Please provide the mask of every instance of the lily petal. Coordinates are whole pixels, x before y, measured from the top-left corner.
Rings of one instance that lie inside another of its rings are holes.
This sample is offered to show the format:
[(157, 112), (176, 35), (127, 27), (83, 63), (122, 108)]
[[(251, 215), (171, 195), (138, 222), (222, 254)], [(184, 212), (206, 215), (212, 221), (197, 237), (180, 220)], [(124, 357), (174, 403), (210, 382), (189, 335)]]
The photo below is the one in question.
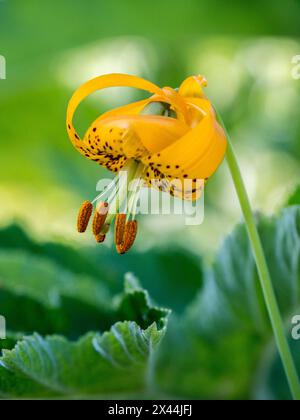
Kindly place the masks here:
[(93, 79), (80, 86), (75, 92), (70, 100), (67, 111), (67, 123), (72, 123), (72, 119), (78, 105), (88, 96), (92, 93), (98, 90), (111, 87), (131, 87), (139, 89), (148, 91), (153, 94), (161, 95), (162, 91), (159, 87), (152, 83), (146, 80), (139, 77), (123, 74), (115, 74), (109, 74), (100, 76)]
[(108, 117), (118, 116), (123, 115), (137, 115), (141, 113), (145, 106), (151, 102), (151, 98), (149, 98), (143, 100), (127, 104), (117, 108), (108, 111), (102, 114), (97, 120), (104, 119)]
[[(86, 144), (94, 153), (99, 152), (104, 152), (115, 157), (122, 155), (128, 158), (140, 159), (144, 157), (146, 161), (148, 156), (158, 152), (171, 144), (190, 130), (187, 125), (175, 119), (161, 116), (149, 115), (120, 115), (103, 118), (103, 115), (95, 121), (88, 130), (84, 138), (82, 143)], [(104, 161), (100, 158), (99, 164)]]
[(214, 112), (211, 107), (211, 109), (196, 126), (172, 144), (151, 157), (151, 163), (162, 172), (166, 175), (183, 179), (188, 178), (192, 178), (204, 179), (210, 177), (223, 159), (227, 144), (224, 132), (215, 119)]
[[(74, 128), (72, 123), (74, 114), (79, 104), (89, 95), (95, 91), (106, 88), (120, 86), (131, 87), (147, 91), (155, 95), (151, 97), (151, 98), (121, 107), (103, 114), (100, 118), (105, 118), (109, 116), (129, 114), (136, 114), (140, 112), (146, 104), (153, 101), (162, 100), (171, 104), (177, 110), (180, 115), (182, 114), (186, 117), (186, 106), (182, 100), (170, 92), (170, 88), (164, 91), (154, 84), (144, 79), (134, 76), (122, 74), (107, 74), (91, 80), (79, 87), (72, 97), (68, 105), (67, 114), (67, 127), (69, 136), (74, 146), (78, 149), (82, 148), (81, 138)], [(84, 150), (85, 155), (86, 150)]]
[(205, 78), (201, 75), (197, 75), (199, 76), (191, 76), (184, 80), (180, 86), (179, 91), (179, 95), (180, 95), (184, 97), (195, 97), (204, 98), (205, 96), (202, 88), (207, 86), (207, 82)]

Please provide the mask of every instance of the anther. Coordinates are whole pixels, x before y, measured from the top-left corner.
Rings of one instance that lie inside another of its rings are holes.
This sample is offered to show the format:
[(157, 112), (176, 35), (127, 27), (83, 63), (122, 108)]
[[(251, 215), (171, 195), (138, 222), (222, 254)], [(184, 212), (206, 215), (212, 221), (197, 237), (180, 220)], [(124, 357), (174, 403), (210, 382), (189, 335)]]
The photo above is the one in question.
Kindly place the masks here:
[(122, 244), (124, 236), (126, 223), (126, 214), (122, 213), (118, 214), (117, 213), (115, 224), (115, 243), (117, 247)]
[(95, 214), (93, 220), (93, 224), (92, 229), (95, 236), (99, 235), (104, 224), (107, 216), (108, 210), (108, 203), (106, 202), (101, 202), (97, 205)]
[(117, 245), (117, 251), (121, 254), (123, 254), (127, 252), (132, 246), (135, 240), (137, 233), (137, 229), (138, 225), (136, 220), (131, 220), (126, 223), (123, 242), (119, 245)]
[(81, 233), (85, 232), (87, 227), (93, 210), (93, 206), (91, 202), (89, 201), (85, 201), (80, 208), (79, 211), (77, 219), (77, 229), (79, 233)]
[(105, 223), (102, 228), (100, 233), (103, 235), (105, 235), (109, 232), (110, 226), (110, 224), (106, 223)]
[(105, 241), (106, 235), (101, 233), (99, 233), (99, 234), (95, 236), (96, 242), (99, 243), (103, 243)]

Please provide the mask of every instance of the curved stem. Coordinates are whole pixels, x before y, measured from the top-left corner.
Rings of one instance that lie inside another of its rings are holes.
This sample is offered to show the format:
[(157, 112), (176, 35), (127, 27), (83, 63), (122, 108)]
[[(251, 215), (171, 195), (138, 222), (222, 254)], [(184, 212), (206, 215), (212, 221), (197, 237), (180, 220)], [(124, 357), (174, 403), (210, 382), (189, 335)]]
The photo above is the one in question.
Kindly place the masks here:
[(225, 131), (228, 141), (228, 145), (226, 157), (231, 174), (242, 211), (257, 268), (262, 289), (277, 345), (285, 371), (292, 395), (295, 400), (300, 400), (300, 384), (296, 369), (285, 333), (284, 327), (270, 275), (262, 245), (258, 232), (248, 196), (236, 157), (233, 148), (230, 137), (222, 120), (218, 113), (218, 119)]

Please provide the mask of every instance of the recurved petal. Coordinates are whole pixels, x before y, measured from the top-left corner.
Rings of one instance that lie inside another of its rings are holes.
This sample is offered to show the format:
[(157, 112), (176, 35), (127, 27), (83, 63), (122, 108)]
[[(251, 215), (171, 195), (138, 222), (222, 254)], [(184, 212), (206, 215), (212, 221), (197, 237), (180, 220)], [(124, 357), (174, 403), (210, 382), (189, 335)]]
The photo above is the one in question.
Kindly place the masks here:
[(140, 138), (143, 145), (149, 152), (151, 154), (159, 152), (187, 133), (190, 129), (188, 125), (183, 122), (176, 119), (162, 116), (148, 115), (142, 115), (131, 118), (131, 130)]
[[(108, 112), (99, 117), (97, 121), (102, 119), (104, 120), (109, 117), (128, 115), (134, 115), (140, 113), (144, 106), (148, 103), (152, 101), (161, 99), (171, 104), (178, 112), (181, 115), (185, 114), (187, 110), (185, 103), (175, 91), (171, 93), (171, 89), (161, 89), (152, 83), (141, 78), (134, 76), (119, 74), (110, 74), (106, 75), (100, 76), (82, 85), (73, 95), (68, 105), (67, 114), (67, 124), (68, 134), (74, 146), (87, 156), (91, 153), (93, 155), (94, 153), (86, 149), (89, 145), (83, 144), (79, 135), (73, 126), (73, 116), (79, 104), (90, 94), (97, 90), (118, 86), (131, 87), (148, 91), (154, 95), (146, 100), (133, 103)], [(185, 122), (186, 120), (182, 117)]]
[(169, 102), (174, 110), (177, 114), (177, 118), (184, 121), (188, 124), (189, 124), (189, 117), (188, 108), (186, 103), (184, 99), (179, 95), (177, 91), (172, 88), (168, 87), (164, 87), (166, 88), (163, 88), (163, 94), (164, 92), (166, 102)]
[(169, 145), (188, 132), (189, 128), (186, 124), (175, 119), (161, 116), (149, 115), (118, 115), (105, 118), (100, 117), (92, 124), (85, 135), (84, 142), (91, 149), (95, 151), (101, 151), (118, 155), (123, 155), (129, 158), (140, 158), (149, 156), (149, 154), (156, 153)]
[(199, 75), (195, 76), (191, 76), (184, 80), (181, 85), (178, 92), (180, 96), (187, 97), (197, 97), (201, 98), (205, 97), (203, 90), (204, 89), (202, 88), (207, 86), (207, 82), (203, 75)]
[(125, 115), (136, 115), (140, 114), (144, 107), (150, 102), (151, 102), (151, 98), (147, 98), (149, 99), (146, 99), (128, 104), (108, 111), (102, 114), (99, 118), (100, 119), (104, 119), (109, 117)]
[(111, 87), (131, 87), (139, 89), (148, 91), (153, 94), (162, 94), (162, 90), (154, 84), (144, 79), (134, 76), (123, 74), (107, 74), (95, 78), (85, 83), (78, 88), (73, 95), (68, 105), (67, 114), (67, 123), (72, 123), (72, 119), (78, 105), (88, 96), (92, 93), (98, 90)]
[(157, 189), (163, 192), (168, 193), (172, 196), (182, 199), (182, 200), (195, 201), (199, 199), (204, 189), (205, 180), (201, 179), (184, 179), (174, 178), (170, 176), (167, 176), (160, 172), (152, 166), (149, 166), (144, 174), (144, 179), (148, 187), (151, 188)]
[[(163, 95), (162, 89), (150, 82), (141, 78), (124, 74), (107, 74), (95, 78), (87, 82), (78, 88), (70, 99), (67, 110), (67, 118), (66, 123), (69, 137), (75, 147), (79, 150), (81, 140), (79, 135), (73, 126), (73, 116), (78, 106), (87, 96), (96, 91), (106, 88), (119, 86), (130, 87), (148, 91), (153, 94), (159, 95)], [(132, 109), (136, 108), (136, 112), (138, 112), (139, 105), (135, 104)], [(144, 104), (139, 104), (141, 106), (147, 105), (147, 100)]]
[(158, 153), (152, 155), (148, 163), (164, 174), (173, 177), (177, 177), (180, 179), (194, 178), (203, 179), (210, 177), (224, 158), (227, 143), (224, 132), (215, 119), (214, 111), (211, 109), (195, 127), (189, 131), (179, 139)]
[(188, 108), (185, 99), (181, 98), (176, 92), (169, 88), (164, 88), (161, 95), (154, 95), (144, 100), (139, 101), (122, 106), (106, 112), (99, 117), (100, 119), (109, 117), (113, 116), (126, 115), (136, 115), (141, 114), (144, 107), (148, 104), (152, 102), (163, 102), (169, 104), (173, 110), (177, 113), (177, 119), (184, 122), (186, 121), (188, 113)]

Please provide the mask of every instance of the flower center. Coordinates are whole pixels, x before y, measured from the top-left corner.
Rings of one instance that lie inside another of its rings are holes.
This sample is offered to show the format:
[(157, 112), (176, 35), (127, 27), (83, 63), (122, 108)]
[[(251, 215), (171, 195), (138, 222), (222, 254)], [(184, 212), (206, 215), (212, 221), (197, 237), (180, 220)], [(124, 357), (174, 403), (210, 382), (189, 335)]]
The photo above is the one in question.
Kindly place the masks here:
[(129, 250), (133, 244), (137, 233), (137, 222), (135, 219), (138, 201), (144, 182), (142, 177), (146, 167), (141, 163), (133, 159), (129, 159), (122, 169), (107, 187), (91, 202), (86, 200), (81, 207), (78, 214), (77, 226), (78, 232), (85, 232), (92, 214), (94, 206), (96, 210), (94, 214), (92, 226), (93, 233), (97, 242), (100, 243), (104, 242), (111, 225), (115, 219), (115, 242), (118, 253), (122, 254)]

